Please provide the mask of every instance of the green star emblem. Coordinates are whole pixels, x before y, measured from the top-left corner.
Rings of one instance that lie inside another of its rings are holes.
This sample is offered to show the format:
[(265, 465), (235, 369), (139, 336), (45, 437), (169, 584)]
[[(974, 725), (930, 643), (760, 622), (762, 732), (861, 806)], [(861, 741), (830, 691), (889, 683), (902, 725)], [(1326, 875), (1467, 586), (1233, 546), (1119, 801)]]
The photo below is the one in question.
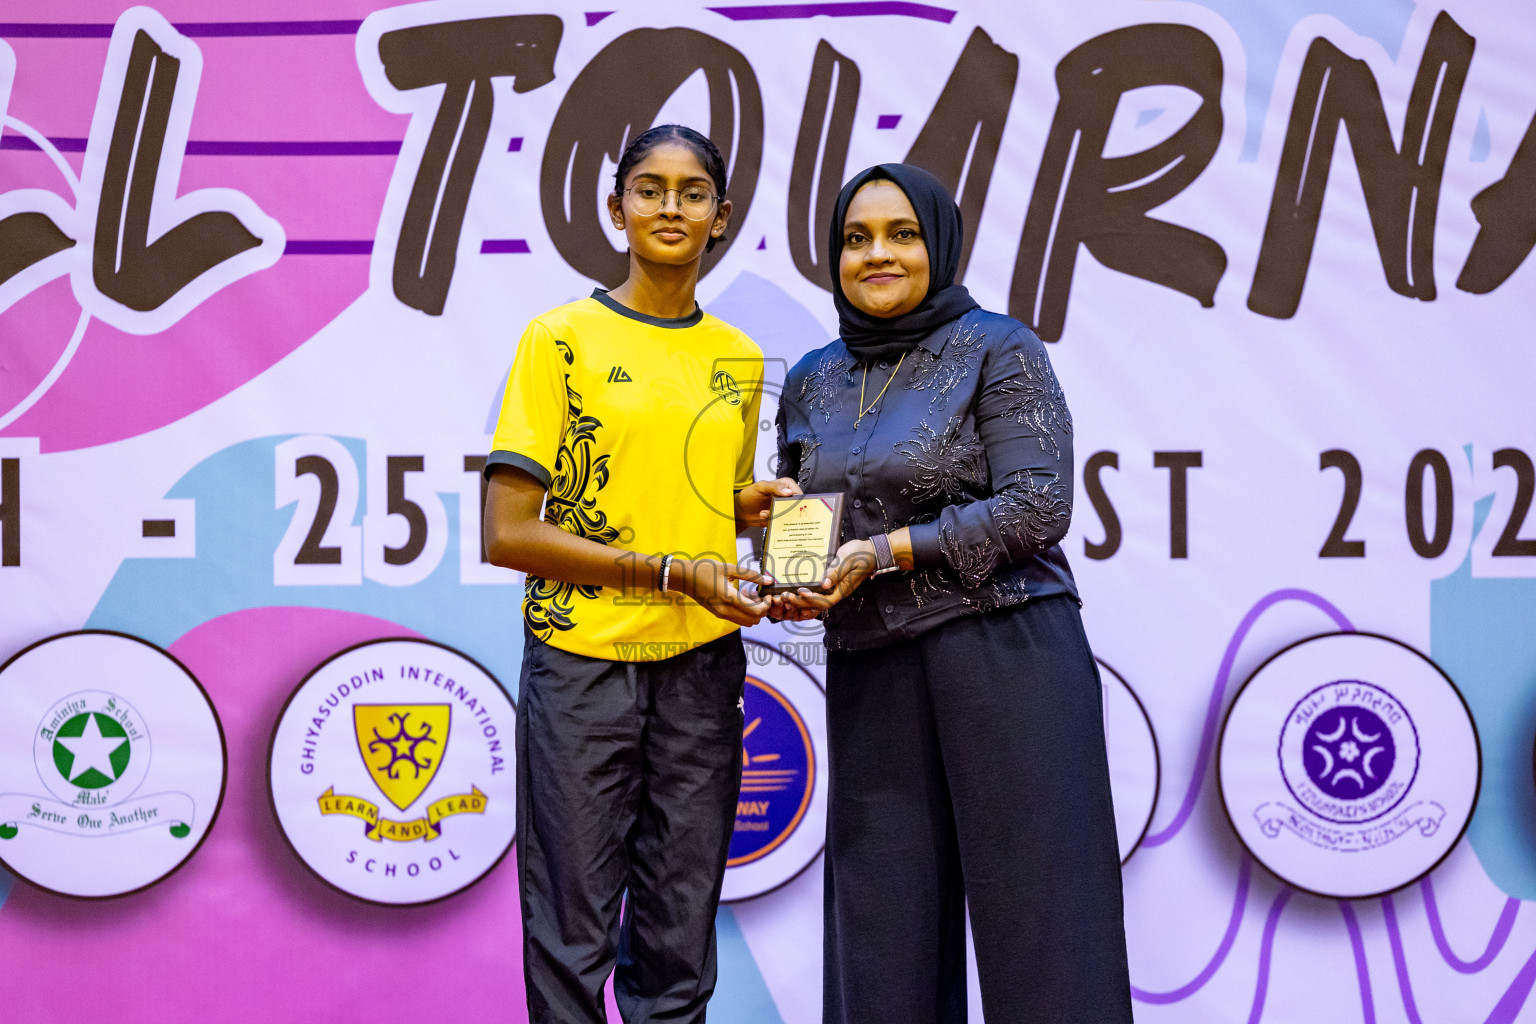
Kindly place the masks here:
[(98, 712), (84, 712), (69, 719), (57, 731), (52, 750), (54, 763), (61, 774), (73, 785), (88, 789), (98, 789), (110, 785), (120, 777), (130, 761), (131, 747), (127, 734), (121, 724), (109, 716)]

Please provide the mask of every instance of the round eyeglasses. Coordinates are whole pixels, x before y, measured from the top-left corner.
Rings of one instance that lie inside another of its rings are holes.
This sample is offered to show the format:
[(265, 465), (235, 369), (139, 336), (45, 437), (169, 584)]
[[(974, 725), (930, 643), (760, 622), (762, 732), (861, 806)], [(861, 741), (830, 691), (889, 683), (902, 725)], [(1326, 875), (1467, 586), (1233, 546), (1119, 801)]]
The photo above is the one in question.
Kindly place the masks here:
[(678, 209), (686, 219), (696, 221), (708, 219), (718, 198), (701, 186), (686, 186), (680, 189), (666, 189), (651, 183), (640, 183), (624, 190), (631, 196), (632, 209), (640, 216), (652, 216), (662, 209), (668, 193), (676, 193)]

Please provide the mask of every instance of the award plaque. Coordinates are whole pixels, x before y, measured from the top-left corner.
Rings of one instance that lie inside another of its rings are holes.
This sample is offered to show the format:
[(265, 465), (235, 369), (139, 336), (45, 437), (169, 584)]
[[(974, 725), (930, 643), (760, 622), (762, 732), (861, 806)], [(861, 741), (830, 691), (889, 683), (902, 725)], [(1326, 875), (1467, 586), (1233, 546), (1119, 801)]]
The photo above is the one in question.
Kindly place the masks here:
[(763, 548), (763, 570), (777, 581), (767, 592), (780, 593), (803, 587), (818, 590), (827, 572), (829, 560), (838, 548), (843, 502), (843, 493), (820, 493), (774, 498)]

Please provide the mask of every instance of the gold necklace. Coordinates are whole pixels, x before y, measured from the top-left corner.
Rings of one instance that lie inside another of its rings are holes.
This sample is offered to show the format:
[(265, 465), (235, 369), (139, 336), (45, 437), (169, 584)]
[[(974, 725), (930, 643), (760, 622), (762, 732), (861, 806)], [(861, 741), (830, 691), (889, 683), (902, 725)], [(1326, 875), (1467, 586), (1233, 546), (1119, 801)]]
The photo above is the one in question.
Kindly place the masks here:
[(856, 431), (864, 416), (872, 412), (890, 386), (898, 372), (904, 360), (906, 354), (904, 351), (890, 377), (880, 391), (867, 407), (864, 403), (869, 365), (865, 363), (861, 387), (858, 414), (852, 428)]

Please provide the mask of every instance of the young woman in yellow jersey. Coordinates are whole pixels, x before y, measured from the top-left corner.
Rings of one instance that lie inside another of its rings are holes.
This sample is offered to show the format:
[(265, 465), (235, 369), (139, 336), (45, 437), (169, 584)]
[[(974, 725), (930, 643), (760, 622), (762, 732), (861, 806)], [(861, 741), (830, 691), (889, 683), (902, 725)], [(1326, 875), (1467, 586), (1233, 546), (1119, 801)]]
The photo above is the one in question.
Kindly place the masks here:
[(762, 578), (735, 564), (737, 532), (765, 522), (772, 495), (798, 493), (792, 480), (752, 482), (762, 376), (762, 352), (745, 334), (701, 311), (694, 298), (702, 255), (724, 234), (730, 214), (723, 160), (710, 140), (687, 128), (666, 124), (638, 136), (622, 155), (608, 207), (614, 226), (627, 234), (630, 271), (624, 284), (535, 317), (519, 342), (487, 468), (486, 543), (491, 561), (528, 573), (518, 729), (518, 851), (529, 1019), (536, 1024), (603, 1023), (603, 985), (612, 972), (616, 1001), (626, 1022), (701, 1021), (716, 978), (714, 922), (739, 790), (745, 658), (738, 627), (756, 622), (768, 605), (738, 584)]

